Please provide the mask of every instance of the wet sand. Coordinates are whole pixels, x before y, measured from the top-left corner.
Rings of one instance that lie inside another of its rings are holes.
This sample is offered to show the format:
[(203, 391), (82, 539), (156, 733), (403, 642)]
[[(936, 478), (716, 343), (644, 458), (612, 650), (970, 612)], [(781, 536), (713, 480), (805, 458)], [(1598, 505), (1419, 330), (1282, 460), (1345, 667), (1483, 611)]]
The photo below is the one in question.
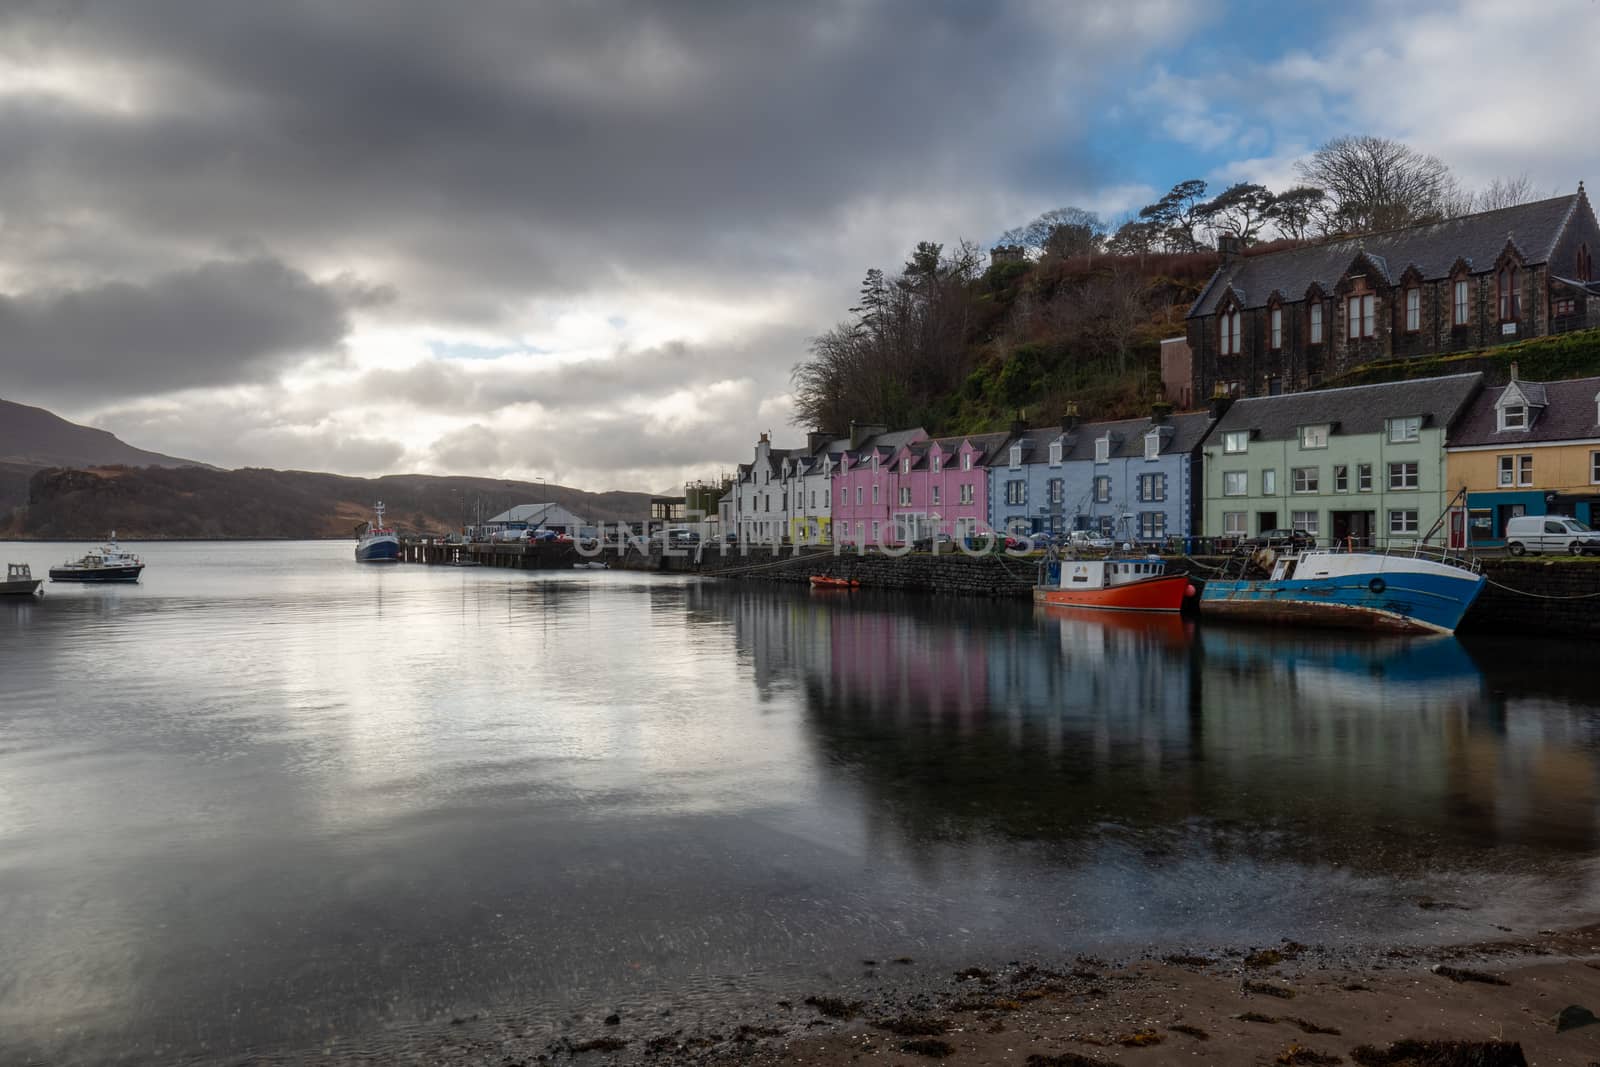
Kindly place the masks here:
[[(819, 987), (811, 997), (673, 1025), (671, 1016), (639, 1020), (595, 1014), (576, 1020), (568, 1035), (554, 1039), (489, 1033), (473, 1020), (399, 1061), (511, 1065), (540, 1063), (607, 1064), (1016, 1064), (1020, 1067), (1099, 1067), (1106, 1064), (1386, 1064), (1425, 1067), (1600, 1064), (1600, 1023), (1558, 1030), (1557, 1015), (1572, 1005), (1600, 1012), (1600, 925), (1492, 942), (1424, 950), (1394, 949), (1359, 958), (1294, 943), (1118, 960), (1081, 956), (1060, 961), (976, 966), (957, 972), (924, 973), (912, 959), (862, 961), (863, 978), (846, 989)], [(1491, 1043), (1474, 1049), (1432, 1049), (1433, 1059), (1393, 1047), (1406, 1040)]]

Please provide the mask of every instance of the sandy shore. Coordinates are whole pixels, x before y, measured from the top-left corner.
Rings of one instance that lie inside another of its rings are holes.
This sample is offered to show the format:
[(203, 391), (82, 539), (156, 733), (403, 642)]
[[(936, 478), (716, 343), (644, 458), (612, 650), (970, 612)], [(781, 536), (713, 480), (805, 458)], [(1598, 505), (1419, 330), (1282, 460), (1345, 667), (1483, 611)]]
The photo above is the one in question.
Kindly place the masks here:
[[(974, 966), (958, 972), (923, 973), (911, 959), (862, 961), (871, 981), (846, 991), (818, 988), (811, 997), (673, 1028), (667, 1019), (590, 1016), (568, 1036), (527, 1043), (462, 1030), (404, 1058), (408, 1061), (528, 1065), (544, 1063), (600, 1064), (1015, 1064), (1021, 1067), (1099, 1067), (1106, 1064), (1344, 1064), (1432, 1067), (1600, 1065), (1600, 1023), (1571, 1026), (1600, 1007), (1600, 925), (1501, 941), (1424, 950), (1395, 949), (1355, 958), (1293, 943), (1111, 961), (1082, 956), (1048, 963)], [(1410, 1041), (1473, 1042), (1474, 1048), (1396, 1044)]]

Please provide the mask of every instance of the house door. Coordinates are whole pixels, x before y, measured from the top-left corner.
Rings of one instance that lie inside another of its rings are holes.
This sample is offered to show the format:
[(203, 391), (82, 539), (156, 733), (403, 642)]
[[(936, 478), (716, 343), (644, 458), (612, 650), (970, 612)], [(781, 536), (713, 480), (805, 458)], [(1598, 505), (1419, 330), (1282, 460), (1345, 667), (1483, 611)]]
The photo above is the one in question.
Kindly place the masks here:
[(1276, 511), (1259, 511), (1257, 517), (1257, 533), (1262, 534), (1278, 528), (1277, 514)]
[(1449, 527), (1448, 546), (1452, 549), (1463, 549), (1467, 547), (1467, 533), (1466, 510), (1460, 507), (1451, 509), (1449, 520)]
[(1348, 545), (1356, 547), (1371, 548), (1375, 521), (1375, 513), (1371, 511), (1336, 511), (1331, 513), (1333, 543), (1337, 545)]

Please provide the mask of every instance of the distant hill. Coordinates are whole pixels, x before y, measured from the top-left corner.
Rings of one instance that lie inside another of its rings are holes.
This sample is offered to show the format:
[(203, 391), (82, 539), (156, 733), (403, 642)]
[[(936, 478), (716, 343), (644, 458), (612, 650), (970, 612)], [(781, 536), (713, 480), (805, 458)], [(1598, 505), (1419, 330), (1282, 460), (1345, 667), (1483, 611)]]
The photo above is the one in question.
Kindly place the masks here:
[(247, 468), (230, 471), (129, 446), (110, 433), (75, 424), (45, 410), (0, 400), (0, 536), (45, 539), (94, 539), (113, 529), (125, 538), (311, 538), (352, 535), (355, 526), (371, 518), (373, 502), (384, 500), (389, 522), (406, 532), (445, 534), (519, 504), (554, 502), (594, 522), (643, 519), (649, 514), (650, 494), (625, 492), (592, 493), (563, 486), (482, 478), (403, 475), (366, 479), (310, 472)]
[[(100, 538), (113, 527), (121, 538), (311, 538), (353, 536), (357, 526), (371, 517), (374, 501), (385, 501), (388, 521), (404, 533), (444, 534), (518, 504), (554, 502), (591, 521), (637, 520), (648, 516), (650, 494), (625, 492), (592, 493), (555, 485), (480, 478), (400, 475), (369, 479), (308, 472), (251, 468), (229, 471), (195, 467), (176, 468), (111, 466), (86, 469), (47, 469), (34, 472), (27, 482), (26, 506), (12, 512), (8, 523), (0, 518), (0, 535), (19, 538), (82, 540)], [(7, 475), (0, 465), (0, 485)]]
[(78, 467), (108, 465), (174, 467), (208, 466), (197, 461), (169, 456), (136, 448), (125, 443), (109, 432), (72, 423), (46, 410), (0, 399), (0, 463), (26, 467)]

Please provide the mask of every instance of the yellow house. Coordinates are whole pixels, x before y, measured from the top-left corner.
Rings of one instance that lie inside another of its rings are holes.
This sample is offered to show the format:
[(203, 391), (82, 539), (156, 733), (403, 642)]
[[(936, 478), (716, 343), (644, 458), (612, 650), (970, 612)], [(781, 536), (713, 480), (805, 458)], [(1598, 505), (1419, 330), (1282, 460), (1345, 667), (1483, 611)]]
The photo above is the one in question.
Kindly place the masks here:
[(1520, 380), (1514, 363), (1508, 385), (1485, 390), (1459, 419), (1447, 438), (1447, 486), (1466, 491), (1465, 507), (1452, 515), (1451, 535), (1458, 544), (1463, 526), (1467, 545), (1474, 547), (1503, 546), (1506, 521), (1517, 515), (1564, 515), (1592, 525), (1600, 516), (1600, 377), (1540, 383)]

